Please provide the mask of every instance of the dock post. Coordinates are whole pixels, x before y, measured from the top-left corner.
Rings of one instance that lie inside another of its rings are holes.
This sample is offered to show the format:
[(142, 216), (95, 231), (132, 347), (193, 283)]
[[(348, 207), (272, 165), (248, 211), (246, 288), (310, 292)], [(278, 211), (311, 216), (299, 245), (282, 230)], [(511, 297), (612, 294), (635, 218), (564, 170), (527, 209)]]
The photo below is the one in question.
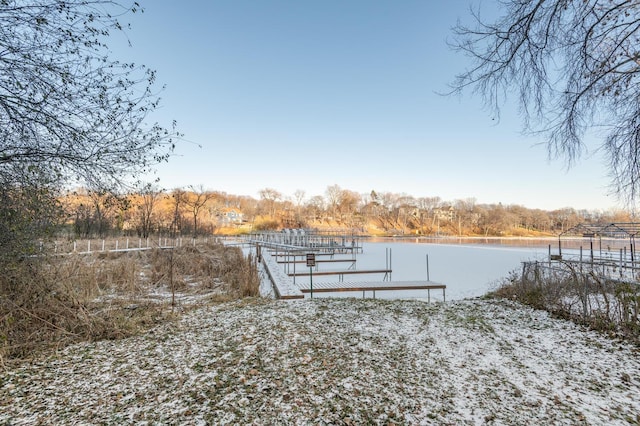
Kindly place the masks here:
[(427, 281), (430, 281), (429, 270), (429, 257), (427, 253), (426, 255), (426, 269), (427, 277)]

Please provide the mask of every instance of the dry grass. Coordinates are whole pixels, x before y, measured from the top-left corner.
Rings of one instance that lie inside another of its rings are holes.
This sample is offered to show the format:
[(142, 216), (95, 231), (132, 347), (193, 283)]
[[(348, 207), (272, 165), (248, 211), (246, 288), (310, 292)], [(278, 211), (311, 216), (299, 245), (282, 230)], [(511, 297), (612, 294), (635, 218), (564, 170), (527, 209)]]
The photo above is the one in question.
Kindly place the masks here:
[(640, 284), (607, 278), (598, 275), (592, 270), (581, 271), (574, 265), (564, 262), (552, 267), (532, 261), (521, 274), (514, 272), (502, 282), (500, 286), (489, 296), (515, 300), (538, 309), (546, 310), (559, 317), (569, 319), (592, 328), (639, 344), (640, 340)]
[(240, 249), (213, 243), (197, 247), (109, 253), (81, 254), (24, 259), (6, 266), (0, 280), (0, 361), (15, 358), (24, 358), (43, 348), (63, 346), (73, 342), (88, 340), (114, 339), (132, 335), (140, 331), (177, 316), (177, 312), (204, 301), (217, 301), (257, 295), (259, 290), (259, 280), (254, 259), (245, 257)]

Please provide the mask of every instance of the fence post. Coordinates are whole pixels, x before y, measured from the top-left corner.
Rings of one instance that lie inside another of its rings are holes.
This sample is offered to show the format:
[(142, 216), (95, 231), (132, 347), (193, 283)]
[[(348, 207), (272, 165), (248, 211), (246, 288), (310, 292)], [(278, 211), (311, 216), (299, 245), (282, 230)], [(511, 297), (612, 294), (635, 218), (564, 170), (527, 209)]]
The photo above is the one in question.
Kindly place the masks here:
[(588, 312), (588, 283), (586, 274), (582, 274), (580, 275), (583, 281), (584, 285), (583, 309), (583, 318), (587, 320)]
[(623, 276), (623, 269), (624, 265), (623, 260), (623, 251), (624, 250), (620, 249), (620, 269), (619, 267), (620, 273), (620, 278), (624, 277)]

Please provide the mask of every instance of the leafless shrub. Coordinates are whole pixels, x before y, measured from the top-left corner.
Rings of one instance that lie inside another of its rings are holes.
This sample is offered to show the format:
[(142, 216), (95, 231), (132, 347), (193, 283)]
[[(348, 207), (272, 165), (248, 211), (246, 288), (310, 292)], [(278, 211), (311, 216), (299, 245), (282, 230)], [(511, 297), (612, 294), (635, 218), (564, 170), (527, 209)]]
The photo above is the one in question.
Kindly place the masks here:
[(501, 284), (493, 294), (493, 296), (518, 300), (535, 308), (547, 310), (561, 317), (570, 318), (599, 330), (623, 335), (632, 340), (640, 341), (640, 283), (623, 281), (599, 275), (589, 263), (561, 262), (525, 262), (521, 273), (513, 272)]

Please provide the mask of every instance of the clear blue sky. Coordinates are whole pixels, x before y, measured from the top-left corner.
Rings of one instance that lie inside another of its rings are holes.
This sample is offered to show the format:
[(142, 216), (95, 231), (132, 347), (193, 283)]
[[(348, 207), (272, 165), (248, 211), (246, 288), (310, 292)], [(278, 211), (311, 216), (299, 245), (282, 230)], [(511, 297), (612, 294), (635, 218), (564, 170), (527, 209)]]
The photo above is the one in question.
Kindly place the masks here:
[[(380, 192), (404, 193), (415, 197), (440, 196), (445, 202), (474, 197), (478, 203), (503, 203), (550, 210), (565, 207), (605, 211), (618, 205), (608, 191), (607, 169), (599, 156), (587, 156), (568, 171), (563, 160), (548, 160), (544, 140), (521, 135), (521, 122), (513, 108), (505, 108), (498, 123), (482, 108), (480, 99), (467, 92), (461, 97), (441, 97), (456, 74), (469, 65), (468, 59), (446, 46), (457, 20), (469, 21), (470, 0), (203, 0), (199, 1), (145, 0), (145, 12), (128, 17), (133, 27), (128, 33), (132, 47), (111, 43), (115, 56), (157, 69), (159, 81), (165, 85), (160, 109), (152, 118), (168, 125), (175, 118), (186, 142), (181, 142), (169, 163), (158, 168), (161, 186), (168, 189), (193, 185), (237, 195), (258, 196), (259, 189), (274, 188), (286, 197), (304, 189), (307, 198), (323, 194), (331, 184), (361, 193)], [(484, 0), (483, 10), (494, 2)]]

